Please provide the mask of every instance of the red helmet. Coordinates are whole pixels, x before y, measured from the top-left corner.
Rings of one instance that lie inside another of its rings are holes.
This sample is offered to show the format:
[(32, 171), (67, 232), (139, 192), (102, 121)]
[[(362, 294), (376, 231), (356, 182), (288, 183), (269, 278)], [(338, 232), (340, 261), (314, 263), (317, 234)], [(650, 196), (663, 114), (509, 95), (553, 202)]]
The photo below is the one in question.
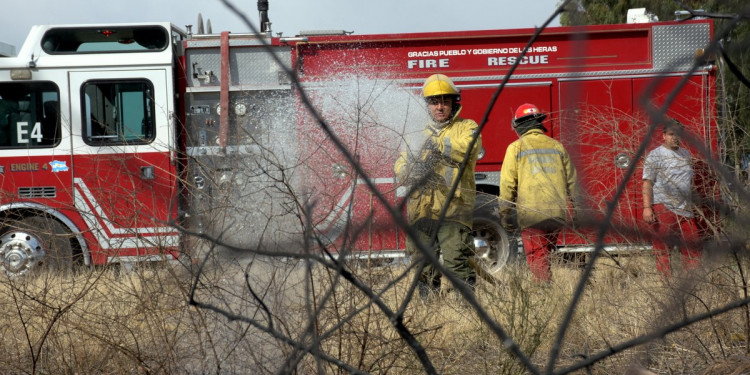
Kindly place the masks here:
[(533, 104), (526, 103), (519, 106), (516, 111), (514, 117), (512, 124), (514, 128), (520, 124), (532, 119), (535, 119), (541, 122), (543, 120), (548, 116), (541, 112), (538, 107)]

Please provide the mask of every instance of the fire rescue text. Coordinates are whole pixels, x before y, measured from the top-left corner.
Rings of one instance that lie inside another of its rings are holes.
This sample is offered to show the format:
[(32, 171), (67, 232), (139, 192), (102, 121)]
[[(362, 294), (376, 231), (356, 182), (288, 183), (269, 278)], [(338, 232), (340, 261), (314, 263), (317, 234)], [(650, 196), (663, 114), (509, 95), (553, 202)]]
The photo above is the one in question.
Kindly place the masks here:
[[(410, 58), (407, 62), (407, 69), (420, 69), (451, 68), (450, 58), (422, 59), (410, 59), (413, 58), (455, 56), (469, 56), (498, 55), (487, 57), (486, 66), (505, 66), (515, 64), (518, 59), (517, 55), (523, 51), (523, 47), (506, 47), (500, 48), (461, 49), (449, 50), (415, 51), (409, 51), (406, 56)], [(523, 57), (518, 64), (522, 65), (540, 65), (549, 64), (549, 55), (534, 55), (534, 53), (553, 53), (558, 51), (558, 47), (555, 45), (551, 46), (538, 46), (529, 48), (526, 52), (532, 54)]]
[[(451, 68), (450, 59), (429, 59), (407, 60), (407, 69), (422, 69), (445, 68)], [(518, 56), (499, 56), (495, 57), (487, 57), (487, 66), (509, 66), (515, 64), (518, 59)], [(521, 65), (542, 65), (549, 64), (549, 55), (533, 55), (531, 56), (524, 56), (519, 63)]]

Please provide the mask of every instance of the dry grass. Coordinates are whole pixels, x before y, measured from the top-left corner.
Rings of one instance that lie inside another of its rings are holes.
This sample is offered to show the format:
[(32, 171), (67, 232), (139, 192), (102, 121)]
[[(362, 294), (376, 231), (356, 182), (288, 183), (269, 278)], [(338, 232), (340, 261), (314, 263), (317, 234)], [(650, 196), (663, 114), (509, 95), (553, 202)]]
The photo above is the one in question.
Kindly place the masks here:
[[(724, 305), (741, 297), (741, 282), (736, 266), (708, 266), (705, 270), (687, 275), (678, 273), (671, 280), (663, 280), (653, 267), (653, 259), (647, 254), (599, 260), (563, 342), (557, 368), (563, 368), (613, 346)], [(539, 368), (546, 366), (550, 349), (554, 345), (558, 327), (583, 270), (560, 262), (554, 268), (554, 282), (548, 285), (534, 284), (523, 264), (504, 271), (496, 285), (481, 283), (477, 296), (482, 306), (499, 323)], [(504, 348), (501, 342), (460, 298), (447, 297), (413, 301), (404, 317), (427, 350), (440, 373), (515, 374), (529, 373)], [(621, 374), (641, 368), (647, 368), (656, 373), (699, 374), (712, 366), (731, 366), (747, 351), (745, 309), (739, 309), (691, 325), (645, 344), (611, 356), (591, 366), (588, 370), (596, 374)], [(407, 347), (398, 341), (394, 331), (381, 322), (379, 333), (385, 327), (389, 333), (383, 341), (391, 343), (388, 369), (390, 373), (414, 373), (420, 369)], [(384, 361), (377, 354), (372, 353), (372, 361)], [(352, 332), (341, 333), (350, 337), (358, 336)], [(404, 291), (397, 296), (394, 300), (401, 301)], [(369, 371), (378, 366), (359, 367)]]
[[(14, 280), (3, 278), (0, 284), (0, 331), (0, 373), (138, 374), (275, 373), (287, 367), (296, 373), (348, 373), (340, 367), (309, 353), (324, 354), (362, 372), (382, 374), (410, 374), (423, 372), (421, 363), (384, 314), (361, 290), (320, 266), (309, 271), (302, 262), (256, 262), (250, 267), (242, 262), (218, 262), (201, 275), (195, 299), (232, 313), (235, 319), (187, 304), (194, 271), (178, 266), (155, 267), (127, 273), (96, 269), (65, 276), (41, 275)], [(744, 297), (738, 264), (709, 263), (704, 270), (662, 281), (649, 255), (639, 255), (599, 260), (559, 350), (558, 370), (631, 339)], [(623, 374), (645, 368), (657, 374), (743, 374), (749, 369), (747, 310), (740, 308), (691, 325), (647, 343), (610, 356), (587, 369), (593, 374)], [(423, 300), (415, 296), (404, 311), (403, 321), (425, 349), (437, 372), (445, 374), (523, 374), (528, 373), (466, 302), (455, 294)], [(495, 284), (480, 282), (476, 295), (481, 306), (496, 320), (537, 367), (545, 368), (559, 326), (583, 270), (561, 262), (554, 265), (552, 284), (535, 284), (523, 264), (506, 269)], [(396, 312), (405, 300), (410, 281), (408, 277), (385, 289), (404, 270), (402, 265), (378, 268), (354, 267), (353, 272), (376, 292), (390, 309)], [(268, 315), (249, 290), (260, 296), (272, 316), (273, 325), (268, 326)], [(297, 342), (309, 349), (296, 352), (290, 342)]]

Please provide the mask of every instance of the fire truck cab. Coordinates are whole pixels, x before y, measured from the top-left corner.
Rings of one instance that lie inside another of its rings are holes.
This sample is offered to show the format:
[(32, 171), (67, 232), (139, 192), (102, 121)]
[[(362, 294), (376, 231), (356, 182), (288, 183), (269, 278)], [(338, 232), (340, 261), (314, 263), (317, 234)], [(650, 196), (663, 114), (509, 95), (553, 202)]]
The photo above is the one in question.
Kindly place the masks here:
[(173, 255), (178, 245), (178, 233), (172, 226), (177, 214), (177, 138), (175, 122), (174, 62), (175, 54), (173, 41), (185, 34), (166, 23), (135, 25), (117, 28), (85, 26), (35, 26), (17, 57), (0, 58), (0, 213), (5, 230), (0, 242), (0, 259), (5, 272), (14, 275), (22, 274), (43, 262), (56, 267), (78, 260), (90, 265)]

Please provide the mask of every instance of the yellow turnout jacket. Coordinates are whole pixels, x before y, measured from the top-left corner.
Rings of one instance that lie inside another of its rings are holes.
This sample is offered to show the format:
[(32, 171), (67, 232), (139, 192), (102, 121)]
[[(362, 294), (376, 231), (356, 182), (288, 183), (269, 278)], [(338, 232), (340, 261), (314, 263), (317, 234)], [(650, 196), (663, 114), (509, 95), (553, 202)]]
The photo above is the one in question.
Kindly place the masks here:
[[(476, 195), (476, 188), (474, 176), (478, 151), (481, 147), (481, 136), (477, 134), (478, 126), (476, 122), (470, 119), (463, 119), (458, 116), (460, 112), (460, 106), (448, 124), (438, 129), (432, 123), (424, 130), (431, 148), (420, 150), (420, 161), (409, 160), (408, 152), (403, 152), (397, 160), (394, 167), (397, 179), (402, 183), (420, 176), (414, 176), (415, 164), (420, 163), (428, 164), (430, 176), (423, 185), (416, 188), (408, 198), (407, 206), (408, 220), (412, 223), (423, 218), (437, 220), (445, 204), (449, 204), (445, 219), (461, 223), (471, 228), (473, 211)], [(458, 177), (460, 165), (467, 153), (471, 153), (452, 200), (447, 202), (448, 194), (453, 184)], [(472, 150), (468, 149), (475, 134), (479, 137)]]
[(568, 210), (568, 198), (576, 197), (577, 185), (576, 170), (570, 159), (569, 155), (560, 142), (545, 135), (541, 129), (532, 129), (523, 134), (519, 139), (508, 146), (502, 167), (500, 182), (500, 205), (502, 214), (508, 214), (512, 208), (507, 202), (516, 202), (519, 228), (526, 228), (550, 219), (564, 223)]

